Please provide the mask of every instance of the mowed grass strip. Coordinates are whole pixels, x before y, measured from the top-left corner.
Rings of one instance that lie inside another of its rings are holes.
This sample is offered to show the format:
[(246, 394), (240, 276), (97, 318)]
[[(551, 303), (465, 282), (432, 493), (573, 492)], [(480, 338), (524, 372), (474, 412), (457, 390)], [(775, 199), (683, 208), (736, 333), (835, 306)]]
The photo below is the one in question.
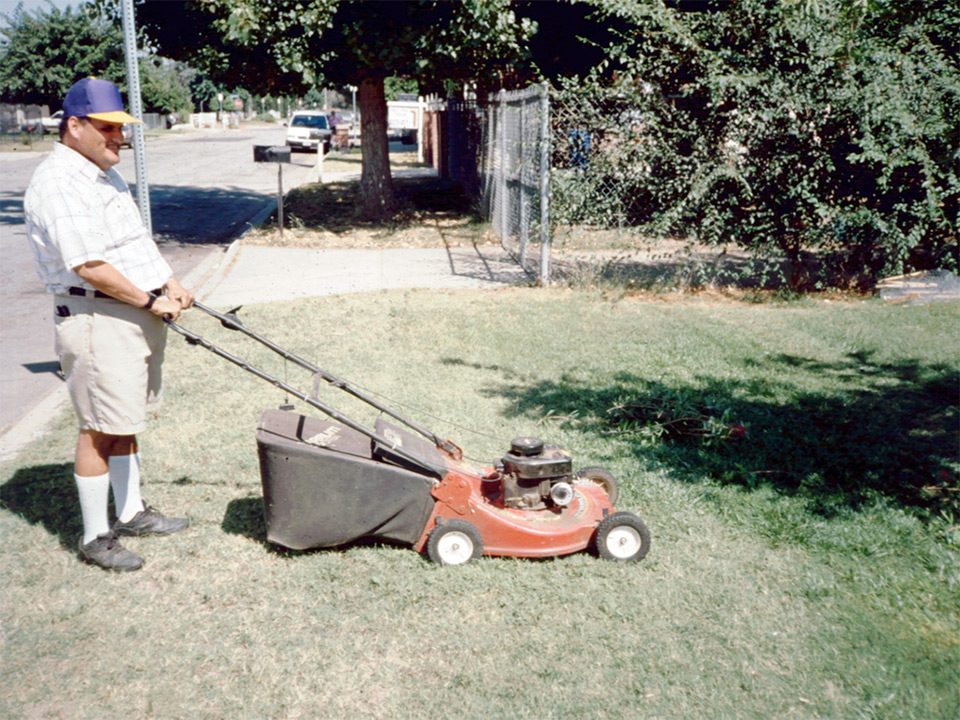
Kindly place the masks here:
[[(650, 556), (639, 565), (623, 566), (583, 554), (547, 561), (484, 558), (461, 568), (438, 568), (409, 548), (367, 544), (298, 554), (267, 545), (253, 428), (261, 410), (284, 402), (283, 392), (171, 334), (165, 406), (142, 437), (146, 500), (167, 512), (188, 514), (193, 525), (177, 537), (128, 541), (148, 562), (138, 574), (112, 575), (78, 563), (74, 550), (80, 527), (72, 478), (73, 421), (68, 413), (1, 473), (3, 671), (0, 712), (3, 717), (314, 718), (814, 718), (956, 718), (958, 709), (958, 520), (951, 500), (957, 469), (958, 306), (891, 307), (875, 302), (754, 305), (700, 301), (612, 302), (582, 292), (512, 289), (481, 292), (402, 291), (255, 306), (240, 311), (248, 327), (404, 409), (487, 464), (506, 451), (512, 436), (533, 434), (571, 449), (576, 466), (605, 465), (621, 480), (619, 508), (642, 516), (654, 535)], [(308, 391), (312, 378), (197, 311), (184, 317), (186, 326)], [(663, 432), (675, 409), (694, 411), (705, 427), (743, 425), (746, 436)], [(321, 387), (323, 400), (369, 424), (373, 412), (331, 388)], [(659, 426), (636, 414), (648, 406), (662, 410)]]

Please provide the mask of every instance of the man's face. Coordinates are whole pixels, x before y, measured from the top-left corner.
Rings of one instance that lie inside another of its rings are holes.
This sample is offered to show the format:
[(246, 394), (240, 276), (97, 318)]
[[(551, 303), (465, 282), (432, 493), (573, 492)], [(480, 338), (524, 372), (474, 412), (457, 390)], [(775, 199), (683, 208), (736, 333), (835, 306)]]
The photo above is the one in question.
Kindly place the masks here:
[(68, 127), (63, 139), (64, 143), (81, 154), (100, 168), (104, 172), (119, 162), (119, 151), (124, 142), (122, 131), (122, 124), (108, 122), (92, 118), (81, 118), (71, 117), (68, 121)]

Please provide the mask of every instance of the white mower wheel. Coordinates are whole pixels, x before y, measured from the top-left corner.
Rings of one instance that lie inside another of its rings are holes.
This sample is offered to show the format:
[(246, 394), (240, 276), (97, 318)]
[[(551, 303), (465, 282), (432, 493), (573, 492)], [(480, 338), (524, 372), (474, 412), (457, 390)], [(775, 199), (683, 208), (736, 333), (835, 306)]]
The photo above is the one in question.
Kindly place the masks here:
[(449, 519), (438, 525), (430, 532), (427, 545), (427, 552), (430, 559), (434, 562), (441, 565), (461, 565), (481, 556), (483, 547), (482, 539), (478, 530), (469, 522), (458, 519)]
[(608, 516), (599, 523), (595, 537), (595, 546), (598, 553), (602, 558), (619, 562), (630, 563), (641, 560), (649, 551), (651, 538), (650, 534), (642, 520), (633, 514), (624, 512), (619, 512)]

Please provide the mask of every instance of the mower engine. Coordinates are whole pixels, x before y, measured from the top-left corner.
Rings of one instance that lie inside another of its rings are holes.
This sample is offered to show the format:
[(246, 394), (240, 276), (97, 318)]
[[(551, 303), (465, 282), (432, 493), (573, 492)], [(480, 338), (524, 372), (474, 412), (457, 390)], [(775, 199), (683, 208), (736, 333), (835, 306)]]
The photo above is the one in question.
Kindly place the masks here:
[(573, 486), (572, 461), (569, 453), (559, 445), (545, 445), (540, 439), (532, 437), (522, 437), (512, 440), (510, 450), (497, 465), (502, 483), (503, 501), (506, 507), (528, 510), (539, 510), (551, 506), (566, 507), (574, 498)]

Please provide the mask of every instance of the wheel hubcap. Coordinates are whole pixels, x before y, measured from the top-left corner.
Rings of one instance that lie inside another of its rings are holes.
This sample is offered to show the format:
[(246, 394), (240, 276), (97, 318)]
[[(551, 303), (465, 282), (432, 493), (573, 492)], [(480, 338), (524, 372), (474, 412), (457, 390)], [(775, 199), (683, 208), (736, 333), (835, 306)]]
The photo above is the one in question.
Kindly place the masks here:
[(472, 557), (473, 551), (473, 542), (465, 535), (458, 532), (450, 532), (440, 539), (438, 546), (439, 555), (446, 564), (453, 565), (461, 564), (468, 561)]
[(639, 532), (634, 528), (627, 526), (620, 526), (611, 530), (607, 537), (606, 545), (611, 554), (618, 559), (623, 559), (628, 558), (639, 552), (641, 545), (641, 540)]

